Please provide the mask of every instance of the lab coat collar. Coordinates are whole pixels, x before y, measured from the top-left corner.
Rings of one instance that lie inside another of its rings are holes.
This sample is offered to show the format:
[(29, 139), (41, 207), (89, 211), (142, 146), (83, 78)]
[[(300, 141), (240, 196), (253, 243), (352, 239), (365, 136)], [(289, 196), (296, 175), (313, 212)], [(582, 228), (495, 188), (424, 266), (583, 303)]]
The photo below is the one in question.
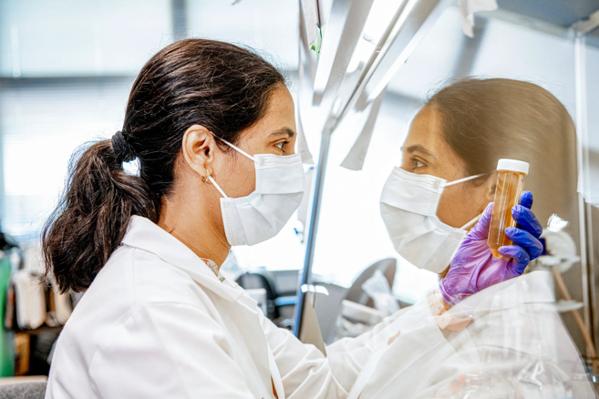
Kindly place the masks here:
[(224, 298), (231, 301), (237, 301), (244, 292), (239, 286), (225, 279), (221, 281), (212, 271), (201, 258), (196, 255), (192, 250), (176, 238), (148, 219), (144, 217), (133, 215), (130, 220), (122, 244), (149, 252), (157, 256), (168, 264), (178, 268), (189, 274), (192, 279), (203, 287)]

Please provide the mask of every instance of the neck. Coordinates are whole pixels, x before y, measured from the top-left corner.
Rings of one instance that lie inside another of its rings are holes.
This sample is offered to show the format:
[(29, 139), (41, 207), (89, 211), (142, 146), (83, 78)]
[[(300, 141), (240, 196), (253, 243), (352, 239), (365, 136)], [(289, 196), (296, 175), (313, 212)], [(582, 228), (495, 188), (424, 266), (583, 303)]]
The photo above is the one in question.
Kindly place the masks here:
[(188, 247), (200, 258), (213, 260), (220, 267), (226, 258), (230, 250), (230, 246), (227, 241), (223, 229), (213, 219), (214, 214), (210, 208), (198, 206), (189, 206), (190, 203), (195, 204), (207, 203), (200, 200), (197, 202), (188, 200), (184, 202), (176, 198), (170, 198), (162, 201), (158, 225), (176, 238)]

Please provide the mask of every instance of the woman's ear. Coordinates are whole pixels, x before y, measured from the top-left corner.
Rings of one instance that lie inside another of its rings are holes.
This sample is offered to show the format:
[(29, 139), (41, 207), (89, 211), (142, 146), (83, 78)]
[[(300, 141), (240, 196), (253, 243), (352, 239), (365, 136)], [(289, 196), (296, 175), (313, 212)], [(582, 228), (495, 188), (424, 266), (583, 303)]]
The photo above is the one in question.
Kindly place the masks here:
[(182, 143), (182, 153), (186, 164), (203, 178), (211, 176), (213, 172), (214, 151), (216, 150), (216, 143), (213, 134), (207, 129), (200, 125), (193, 125), (184, 132)]

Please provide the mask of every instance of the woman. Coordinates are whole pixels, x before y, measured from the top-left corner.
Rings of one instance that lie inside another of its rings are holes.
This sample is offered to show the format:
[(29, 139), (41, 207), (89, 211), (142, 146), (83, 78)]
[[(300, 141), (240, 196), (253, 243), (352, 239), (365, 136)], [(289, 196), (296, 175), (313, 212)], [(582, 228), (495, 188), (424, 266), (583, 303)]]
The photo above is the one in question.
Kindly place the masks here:
[[(542, 194), (536, 204), (544, 219), (554, 212), (575, 222), (576, 198), (575, 132), (573, 121), (564, 106), (548, 91), (531, 83), (507, 79), (466, 79), (446, 86), (431, 97), (414, 118), (402, 150), (401, 170), (394, 170), (386, 183), (381, 199), (381, 211), (392, 240), (399, 253), (415, 265), (439, 272), (445, 268), (471, 220), (483, 213), (482, 220), (469, 232), (440, 287), (463, 284), (466, 279), (454, 271), (467, 246), (476, 245), (471, 239), (477, 235), (485, 239), (489, 212), (483, 211), (494, 195), (496, 178), (494, 170), (499, 158), (517, 158), (531, 163), (530, 173), (526, 178), (526, 186)], [(576, 347), (553, 305), (555, 299), (552, 275), (546, 271), (536, 271), (519, 278), (503, 282), (468, 298), (443, 314), (444, 323), (454, 325), (446, 341), (420, 350), (413, 362), (414, 368), (396, 368), (393, 373), (382, 373), (382, 369), (405, 351), (394, 345), (384, 349), (360, 376), (350, 397), (394, 398), (403, 395), (414, 398), (474, 397), (479, 398), (517, 397), (534, 398), (590, 398), (595, 396)], [(411, 342), (424, 332), (402, 333), (402, 340)], [(415, 185), (414, 181), (430, 183), (427, 191)], [(457, 182), (442, 189), (443, 182)], [(422, 204), (433, 204), (423, 209)]]
[[(566, 109), (551, 93), (532, 83), (508, 79), (466, 79), (444, 87), (432, 96), (414, 118), (402, 148), (402, 164), (391, 175), (383, 191), (381, 210), (392, 240), (399, 253), (416, 266), (439, 272), (445, 268), (466, 231), (478, 217), (493, 198), (495, 190), (495, 169), (500, 158), (509, 158), (530, 162), (530, 172), (525, 181), (525, 186), (538, 194), (536, 208), (542, 220), (547, 220), (551, 214), (556, 213), (575, 223), (576, 217), (576, 169), (574, 124)], [(422, 179), (421, 175), (429, 175), (439, 179), (433, 189), (438, 197), (425, 212), (418, 208), (420, 217), (428, 216), (427, 224), (410, 222), (415, 207), (411, 204), (426, 200), (414, 188), (408, 191), (417, 193), (413, 199), (394, 198), (393, 190), (406, 193), (407, 180)]]
[[(396, 333), (402, 321), (390, 318), (369, 334), (328, 348), (328, 359), (312, 346), (302, 344), (286, 330), (279, 329), (266, 319), (240, 287), (220, 275), (219, 268), (233, 245), (251, 245), (272, 237), (281, 229), (300, 202), (303, 190), (303, 171), (299, 156), (294, 154), (295, 126), (293, 102), (280, 73), (263, 59), (241, 48), (221, 42), (195, 39), (172, 43), (153, 57), (142, 69), (131, 90), (122, 131), (89, 147), (73, 166), (65, 197), (44, 233), (43, 246), (48, 266), (63, 290), (86, 290), (57, 342), (46, 394), (47, 398), (161, 398), (198, 397), (247, 398), (252, 397), (345, 398), (366, 359)], [(529, 231), (517, 229), (522, 238), (512, 249), (524, 258), (535, 258), (539, 242)], [(514, 264), (525, 267), (521, 260), (506, 258), (496, 262), (498, 280), (509, 278), (502, 270)], [(456, 300), (476, 290), (476, 286), (451, 286), (446, 297)], [(432, 315), (418, 319), (424, 327), (434, 326), (428, 340), (444, 340)], [(451, 270), (475, 272), (486, 264), (474, 257)], [(139, 177), (124, 173), (122, 163), (138, 158)], [(535, 221), (529, 210), (519, 220)]]

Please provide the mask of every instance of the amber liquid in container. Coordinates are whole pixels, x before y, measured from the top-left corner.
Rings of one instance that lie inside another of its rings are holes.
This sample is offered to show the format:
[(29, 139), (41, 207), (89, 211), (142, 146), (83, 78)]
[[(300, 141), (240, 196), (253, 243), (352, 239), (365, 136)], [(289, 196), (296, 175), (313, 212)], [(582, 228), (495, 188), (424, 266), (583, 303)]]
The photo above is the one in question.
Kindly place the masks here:
[(497, 250), (502, 246), (511, 245), (511, 241), (505, 234), (505, 229), (509, 227), (514, 227), (517, 223), (513, 220), (512, 213), (512, 209), (518, 202), (523, 190), (524, 178), (528, 173), (529, 168), (529, 164), (523, 161), (508, 159), (500, 159), (497, 168), (497, 182), (494, 200), (494, 206), (488, 236), (488, 245), (494, 257), (503, 257)]

